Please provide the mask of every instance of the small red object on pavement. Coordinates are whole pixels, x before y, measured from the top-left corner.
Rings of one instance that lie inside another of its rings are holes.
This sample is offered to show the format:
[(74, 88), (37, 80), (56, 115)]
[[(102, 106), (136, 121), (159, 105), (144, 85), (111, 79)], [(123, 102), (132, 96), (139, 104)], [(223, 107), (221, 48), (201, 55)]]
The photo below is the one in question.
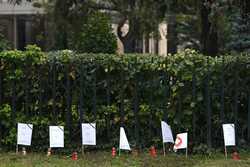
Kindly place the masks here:
[(72, 160), (78, 160), (78, 156), (77, 152), (73, 152), (72, 155)]
[(156, 157), (157, 156), (156, 149), (153, 145), (152, 147), (151, 145), (150, 152), (151, 157)]
[(240, 160), (239, 153), (236, 151), (234, 151), (232, 155), (232, 159), (235, 160)]
[(114, 147), (112, 147), (112, 157), (115, 157), (116, 155), (116, 148)]

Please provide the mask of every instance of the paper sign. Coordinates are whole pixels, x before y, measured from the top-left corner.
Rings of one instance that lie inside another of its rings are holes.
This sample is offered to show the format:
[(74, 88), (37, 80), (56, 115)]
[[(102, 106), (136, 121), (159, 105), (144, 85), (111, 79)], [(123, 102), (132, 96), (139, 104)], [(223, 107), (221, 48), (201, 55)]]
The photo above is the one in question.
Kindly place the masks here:
[(50, 148), (55, 148), (64, 147), (64, 127), (62, 126), (51, 126), (49, 127), (50, 143)]
[(162, 121), (161, 122), (162, 133), (163, 143), (174, 143), (174, 141), (172, 133), (171, 128), (166, 122)]
[(180, 133), (182, 134), (177, 134), (175, 143), (174, 148), (175, 150), (179, 149), (183, 149), (187, 148), (188, 138), (188, 133)]
[(123, 127), (120, 127), (120, 136), (119, 149), (124, 150), (131, 150), (128, 140), (126, 136), (126, 135), (125, 131)]
[(223, 124), (223, 126), (222, 124), (223, 128), (224, 142), (225, 146), (235, 146), (235, 128), (234, 124)]
[(30, 146), (31, 144), (32, 136), (33, 126), (32, 124), (28, 124), (18, 123), (17, 141), (17, 144), (20, 145)]
[(83, 123), (82, 126), (82, 145), (96, 145), (96, 124), (94, 123)]

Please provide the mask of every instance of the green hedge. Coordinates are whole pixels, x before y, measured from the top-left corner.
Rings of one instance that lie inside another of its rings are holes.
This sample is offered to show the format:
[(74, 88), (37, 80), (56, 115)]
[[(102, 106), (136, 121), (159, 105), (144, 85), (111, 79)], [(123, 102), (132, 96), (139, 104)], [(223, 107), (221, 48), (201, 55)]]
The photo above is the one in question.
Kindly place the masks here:
[[(7, 147), (15, 146), (16, 140), (16, 122), (34, 123), (33, 148), (44, 149), (48, 146), (48, 126), (53, 124), (65, 126), (66, 134), (65, 138), (66, 148), (73, 148), (79, 146), (81, 142), (80, 127), (80, 122), (97, 122), (97, 149), (118, 145), (119, 129), (121, 124), (125, 126), (129, 140), (133, 146), (142, 147), (147, 147), (153, 144), (161, 144), (160, 120), (165, 120), (171, 125), (174, 134), (189, 129), (191, 149), (203, 143), (214, 146), (223, 146), (221, 123), (226, 122), (237, 123), (237, 133), (239, 144), (244, 145), (250, 134), (249, 127), (250, 119), (248, 115), (250, 111), (249, 105), (250, 95), (249, 88), (250, 64), (250, 56), (246, 54), (238, 55), (227, 55), (213, 58), (204, 56), (191, 49), (165, 58), (154, 55), (148, 55), (134, 54), (121, 56), (105, 54), (77, 54), (67, 50), (49, 53), (45, 53), (35, 46), (28, 46), (26, 51), (6, 51), (0, 53), (1, 65), (0, 77), (1, 105), (0, 115), (1, 125), (1, 139), (2, 146)], [(210, 130), (211, 135), (207, 135)]]

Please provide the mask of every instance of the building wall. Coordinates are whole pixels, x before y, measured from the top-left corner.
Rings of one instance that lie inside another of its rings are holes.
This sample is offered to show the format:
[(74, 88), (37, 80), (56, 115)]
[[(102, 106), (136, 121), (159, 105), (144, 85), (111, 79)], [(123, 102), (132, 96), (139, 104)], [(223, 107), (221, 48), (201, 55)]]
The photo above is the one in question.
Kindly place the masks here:
[(42, 8), (38, 8), (34, 7), (32, 3), (28, 2), (25, 0), (23, 0), (20, 4), (16, 5), (8, 2), (8, 0), (0, 0), (0, 15), (24, 15), (35, 14), (40, 13), (40, 14), (44, 13), (44, 10)]
[(31, 4), (33, 3), (28, 2), (25, 0), (23, 0), (20, 4), (16, 5), (13, 4), (8, 2), (8, 0), (0, 0), (0, 33), (2, 33), (5, 37), (11, 43), (13, 48), (19, 49), (23, 50), (24, 48), (27, 44), (31, 44), (36, 42), (34, 36), (34, 30), (35, 28), (33, 26), (35, 22), (34, 16), (40, 15), (44, 14), (44, 10), (40, 8), (36, 8)]

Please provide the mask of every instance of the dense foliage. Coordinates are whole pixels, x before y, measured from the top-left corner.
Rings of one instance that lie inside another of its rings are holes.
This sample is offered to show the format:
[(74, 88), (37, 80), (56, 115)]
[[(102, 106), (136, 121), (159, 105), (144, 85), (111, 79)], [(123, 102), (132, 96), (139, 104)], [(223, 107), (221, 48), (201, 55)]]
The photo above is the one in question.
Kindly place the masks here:
[(250, 14), (243, 17), (242, 18), (242, 13), (241, 15), (240, 11), (235, 10), (237, 11), (233, 11), (229, 18), (230, 21), (229, 22), (231, 29), (229, 36), (229, 39), (226, 47), (229, 51), (242, 52), (250, 52)]
[(76, 52), (97, 53), (115, 53), (116, 49), (116, 38), (112, 31), (110, 14), (94, 10), (90, 8), (89, 3), (85, 2), (71, 1), (72, 0), (66, 1), (57, 0), (51, 1), (41, 5), (45, 8), (47, 14), (45, 15), (48, 26), (49, 31), (49, 35), (46, 40), (48, 46), (47, 50), (59, 50), (66, 49), (75, 50)]
[(105, 14), (98, 12), (94, 12), (88, 16), (85, 23), (82, 23), (81, 30), (77, 33), (74, 34), (74, 38), (72, 39), (73, 43), (73, 46), (69, 48), (72, 48), (78, 52), (83, 53), (107, 53), (111, 54), (116, 52), (117, 46), (117, 41), (116, 37), (112, 31), (111, 22), (109, 17)]
[(10, 45), (8, 41), (4, 38), (4, 37), (0, 32), (0, 51), (2, 51), (10, 49)]
[(99, 54), (77, 54), (66, 50), (57, 52), (45, 53), (35, 46), (29, 46), (26, 51), (8, 51), (0, 53), (1, 63), (0, 79), (1, 105), (0, 115), (1, 125), (1, 143), (7, 146), (14, 146), (16, 142), (16, 122), (34, 123), (33, 147), (42, 149), (48, 147), (48, 125), (65, 125), (66, 132), (65, 137), (66, 148), (72, 148), (80, 144), (80, 122), (97, 122), (97, 148), (102, 148), (108, 146), (117, 145), (120, 125), (124, 126), (132, 146), (147, 146), (161, 143), (160, 121), (165, 120), (172, 126), (174, 134), (188, 130), (190, 135), (190, 143), (196, 144), (189, 147), (198, 146), (202, 143), (223, 146), (221, 123), (226, 122), (234, 122), (237, 126), (238, 143), (243, 146), (250, 137), (250, 118), (246, 116), (250, 113), (249, 102), (250, 98), (249, 85), (249, 69), (250, 55), (216, 57), (206, 57), (192, 50), (188, 50), (165, 58), (151, 55), (126, 55), (122, 56)]

